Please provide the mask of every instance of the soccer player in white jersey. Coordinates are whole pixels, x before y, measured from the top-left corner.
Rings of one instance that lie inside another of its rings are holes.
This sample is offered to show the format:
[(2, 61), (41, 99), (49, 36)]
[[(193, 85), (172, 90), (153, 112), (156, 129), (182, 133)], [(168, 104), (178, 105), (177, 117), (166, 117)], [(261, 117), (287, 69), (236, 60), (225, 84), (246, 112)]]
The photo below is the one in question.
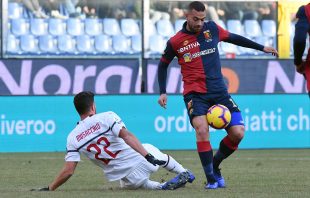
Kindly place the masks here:
[[(80, 159), (81, 152), (94, 163), (101, 168), (109, 181), (114, 181), (119, 180), (122, 188), (138, 189), (136, 188), (172, 190), (183, 186), (188, 182), (192, 183), (195, 178), (191, 172), (183, 168), (183, 166), (170, 156), (161, 152), (155, 146), (148, 144), (142, 144), (132, 133), (127, 130), (125, 125), (117, 114), (111, 111), (97, 114), (94, 99), (94, 94), (91, 92), (81, 92), (74, 97), (74, 105), (81, 118), (77, 125), (68, 136), (67, 141), (67, 153), (65, 157), (65, 163), (63, 168), (53, 182), (46, 187), (32, 190), (45, 191), (54, 191), (72, 176)], [(150, 174), (158, 170), (159, 166), (161, 166), (168, 170), (178, 175), (166, 183), (161, 183), (149, 180)]]

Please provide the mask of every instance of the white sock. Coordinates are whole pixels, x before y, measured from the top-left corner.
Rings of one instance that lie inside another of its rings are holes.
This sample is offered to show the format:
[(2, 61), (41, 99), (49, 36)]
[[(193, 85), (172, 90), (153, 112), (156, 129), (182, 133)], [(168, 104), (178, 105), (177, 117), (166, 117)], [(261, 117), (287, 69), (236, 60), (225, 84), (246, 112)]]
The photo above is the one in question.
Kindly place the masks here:
[(163, 185), (158, 182), (150, 180), (146, 180), (146, 182), (142, 184), (144, 185), (140, 186), (145, 189), (158, 190), (160, 190), (162, 186)]
[(185, 172), (186, 170), (185, 168), (172, 157), (166, 154), (167, 156), (167, 163), (164, 165), (162, 167), (171, 172), (178, 174), (182, 172)]

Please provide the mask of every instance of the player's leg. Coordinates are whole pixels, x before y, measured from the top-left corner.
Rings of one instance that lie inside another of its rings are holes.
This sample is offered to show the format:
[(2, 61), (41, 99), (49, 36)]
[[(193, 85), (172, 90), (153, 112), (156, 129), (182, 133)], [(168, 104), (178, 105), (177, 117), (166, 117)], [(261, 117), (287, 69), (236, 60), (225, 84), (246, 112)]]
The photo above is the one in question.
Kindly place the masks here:
[(228, 94), (225, 98), (226, 99), (219, 100), (220, 102), (219, 103), (224, 105), (228, 107), (231, 111), (232, 117), (230, 124), (227, 126), (226, 130), (228, 135), (223, 138), (220, 143), (219, 148), (215, 155), (214, 156), (213, 160), (214, 174), (219, 184), (219, 187), (225, 187), (225, 181), (221, 174), (219, 166), (223, 160), (230, 156), (231, 154), (237, 150), (238, 146), (242, 139), (244, 135), (244, 123), (242, 118), (241, 113), (236, 104), (231, 98)]
[(213, 173), (213, 152), (210, 141), (209, 128), (208, 124), (205, 117), (207, 111), (210, 106), (207, 101), (207, 99), (200, 95), (196, 94), (189, 94), (184, 97), (185, 104), (187, 108), (188, 114), (190, 118), (192, 126), (193, 126), (196, 132), (197, 149), (204, 172), (207, 179), (207, 183), (206, 188), (209, 189), (216, 189), (218, 186), (217, 182)]
[(156, 158), (160, 160), (166, 161), (166, 165), (165, 163), (162, 167), (171, 172), (178, 174), (182, 172), (186, 172), (186, 169), (171, 156), (167, 154), (162, 153), (158, 148), (150, 144), (142, 144), (144, 148)]
[(162, 184), (158, 182), (154, 181), (151, 181), (149, 178), (151, 173), (156, 172), (154, 171), (158, 170), (158, 166), (155, 166), (151, 164), (145, 160), (143, 160), (132, 172), (125, 177), (120, 180), (120, 184), (121, 188), (134, 189), (140, 188), (156, 190), (154, 189), (162, 189)]
[(168, 181), (163, 185), (162, 189), (167, 190), (173, 190), (183, 186), (188, 182), (192, 183), (195, 179), (195, 176), (190, 171), (186, 169), (171, 156), (167, 154), (163, 153), (156, 147), (150, 144), (142, 144), (144, 148), (156, 158), (160, 160), (166, 161), (166, 164), (165, 164), (161, 166), (167, 170), (167, 171), (172, 172), (177, 174), (177, 176)]
[(206, 188), (209, 189), (215, 189), (219, 186), (218, 185), (217, 181), (214, 175), (213, 168), (213, 150), (210, 142), (210, 138), (208, 126), (205, 116), (197, 116), (193, 118), (192, 123), (196, 131), (197, 149), (200, 159), (205, 175), (207, 179), (207, 183)]

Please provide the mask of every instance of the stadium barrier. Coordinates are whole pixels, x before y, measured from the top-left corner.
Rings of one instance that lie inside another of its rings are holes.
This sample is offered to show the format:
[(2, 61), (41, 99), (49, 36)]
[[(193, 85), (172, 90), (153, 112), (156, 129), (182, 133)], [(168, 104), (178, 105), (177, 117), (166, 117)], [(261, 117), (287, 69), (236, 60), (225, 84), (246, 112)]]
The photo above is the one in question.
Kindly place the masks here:
[[(83, 90), (87, 90), (92, 91), (98, 94), (137, 94), (141, 93), (141, 76), (139, 72), (139, 59), (122, 59), (118, 60), (114, 59), (101, 60), (97, 59), (93, 60), (62, 60), (54, 59), (14, 60), (0, 60), (0, 91), (1, 95), (71, 95)], [(269, 60), (249, 59), (235, 60), (223, 59), (222, 64), (223, 74), (228, 86), (230, 93), (247, 94), (278, 93), (306, 93), (306, 89), (304, 77), (295, 71), (292, 60)], [(143, 80), (146, 89), (146, 93), (159, 93), (157, 78), (157, 65), (159, 60), (154, 60), (148, 59), (146, 67), (142, 69), (145, 74)], [(183, 87), (181, 80), (180, 68), (175, 59), (168, 68), (167, 93), (182, 93)]]
[[(74, 109), (72, 96), (2, 96), (0, 99), (1, 108), (0, 113), (0, 152), (43, 152), (66, 151), (66, 138), (69, 133), (75, 126), (79, 118)], [(234, 95), (235, 100), (241, 109), (246, 127), (246, 134), (239, 148), (244, 149), (285, 148), (310, 148), (310, 109), (309, 100), (306, 94), (288, 94), (284, 95), (270, 94), (265, 94), (261, 95)], [(95, 97), (97, 105), (97, 112), (108, 111), (113, 111), (117, 113), (125, 123), (128, 129), (134, 133), (143, 142), (151, 143), (162, 149), (180, 150), (181, 149), (196, 149), (195, 137), (195, 133), (188, 120), (186, 110), (181, 95), (170, 95), (166, 111), (157, 104), (158, 95), (100, 95)], [(219, 131), (211, 130), (211, 140), (213, 148), (217, 149), (220, 141), (226, 134), (223, 130)]]

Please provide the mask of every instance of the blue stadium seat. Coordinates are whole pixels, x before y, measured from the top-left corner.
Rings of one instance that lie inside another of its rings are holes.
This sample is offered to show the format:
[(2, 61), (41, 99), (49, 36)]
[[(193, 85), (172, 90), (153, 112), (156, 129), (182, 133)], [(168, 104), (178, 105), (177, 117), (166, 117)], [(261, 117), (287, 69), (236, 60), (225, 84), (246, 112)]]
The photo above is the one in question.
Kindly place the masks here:
[(14, 35), (18, 36), (28, 34), (29, 32), (29, 25), (26, 19), (22, 18), (17, 18), (19, 19), (12, 19), (11, 22), (11, 31)]
[(134, 53), (140, 53), (142, 50), (142, 38), (140, 34), (139, 35), (135, 35), (131, 37), (131, 47)]
[(244, 32), (243, 27), (240, 20), (236, 20), (230, 19), (232, 20), (227, 20), (227, 29), (229, 32), (241, 35), (244, 35)]
[(226, 30), (227, 28), (224, 21), (222, 20), (218, 20), (217, 23), (219, 26)]
[(121, 34), (120, 27), (118, 21), (114, 18), (104, 18), (103, 21), (103, 25), (104, 33), (111, 36)]
[(20, 53), (19, 39), (13, 35), (11, 33), (9, 36), (8, 34), (7, 41), (6, 50), (8, 54), (16, 54)]
[(147, 32), (144, 33), (146, 34), (144, 35), (149, 36), (157, 34), (157, 32), (155, 24), (154, 24), (150, 22), (148, 23), (146, 23), (145, 26), (146, 26), (145, 29)]
[(254, 38), (257, 37), (261, 36), (262, 34), (261, 28), (257, 20), (245, 20), (244, 23), (245, 34), (246, 36)]
[(263, 35), (270, 37), (275, 37), (276, 35), (276, 22), (273, 20), (262, 20), (262, 23), (261, 23)]
[(38, 42), (35, 36), (31, 35), (32, 34), (28, 34), (26, 35), (22, 35), (20, 38), (20, 47), (23, 54), (40, 54), (40, 52), (38, 48)]
[(85, 33), (89, 35), (94, 36), (101, 34), (102, 34), (102, 24), (100, 20), (98, 19), (90, 18), (86, 18), (84, 23), (85, 25)]
[(121, 19), (120, 23), (121, 25), (121, 30), (123, 34), (124, 35), (128, 37), (131, 36), (135, 35), (140, 34), (140, 32), (138, 24), (134, 19), (128, 18), (123, 18), (125, 19)]
[(175, 31), (177, 32), (181, 30), (185, 21), (187, 20), (185, 19), (177, 19), (174, 24)]
[(160, 35), (164, 37), (169, 37), (173, 35), (174, 33), (174, 29), (172, 24), (170, 20), (161, 19), (156, 22), (157, 32)]
[(222, 49), (221, 44), (223, 42), (218, 43), (218, 49), (219, 55), (224, 55), (225, 54), (223, 50)]
[(58, 54), (57, 44), (57, 40), (51, 35), (41, 35), (43, 36), (39, 36), (39, 48), (41, 52), (48, 54)]
[(94, 47), (95, 45), (95, 50), (99, 53), (108, 54), (112, 54), (114, 53), (112, 47), (112, 42), (110, 36), (102, 34), (100, 35), (95, 36)]
[(127, 54), (131, 52), (129, 46), (130, 48), (129, 41), (126, 36), (119, 34), (121, 35), (114, 35), (112, 38), (112, 47), (115, 53), (122, 53)]
[(76, 46), (78, 51), (83, 54), (83, 53), (90, 54), (95, 54), (93, 43), (93, 42), (90, 36), (88, 35), (80, 35), (76, 37)]
[(236, 45), (229, 43), (225, 42), (221, 42), (221, 47), (222, 51), (226, 54), (227, 53), (233, 53), (237, 55), (239, 54), (239, 52)]
[(149, 45), (150, 53), (153, 54), (161, 54), (163, 52), (166, 45), (165, 41), (161, 35), (151, 35), (149, 38)]
[(48, 21), (48, 30), (51, 35), (57, 36), (62, 35), (66, 33), (66, 25), (64, 21), (65, 20), (54, 18), (50, 18)]
[(58, 36), (58, 51), (59, 49), (60, 53), (67, 54), (77, 54), (77, 52), (75, 46), (75, 42), (73, 38), (72, 37), (72, 36), (65, 34), (66, 35), (62, 35)]
[(36, 18), (34, 18), (30, 20), (30, 30), (33, 35), (38, 36), (47, 34), (47, 24), (44, 19)]
[(260, 51), (249, 48), (238, 46), (237, 45), (237, 50), (240, 56), (241, 55), (255, 55), (259, 54)]
[(68, 19), (67, 20), (67, 33), (73, 36), (75, 36), (82, 35), (84, 32), (84, 23), (78, 18), (70, 18)]
[(23, 8), (21, 5), (21, 4), (14, 2), (9, 2), (8, 5), (8, 11), (9, 19), (13, 19), (22, 18)]

